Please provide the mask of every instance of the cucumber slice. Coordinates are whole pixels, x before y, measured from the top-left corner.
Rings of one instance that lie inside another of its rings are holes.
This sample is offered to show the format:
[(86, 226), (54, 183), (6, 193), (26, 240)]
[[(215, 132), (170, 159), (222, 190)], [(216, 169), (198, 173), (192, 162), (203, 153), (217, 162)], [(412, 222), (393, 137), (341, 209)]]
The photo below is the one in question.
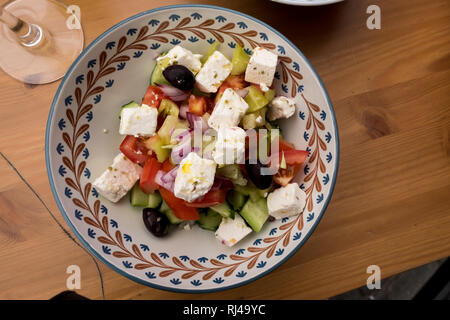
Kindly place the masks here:
[(234, 210), (240, 210), (244, 205), (246, 200), (246, 196), (242, 193), (237, 191), (238, 190), (231, 190), (227, 195), (227, 201), (230, 203)]
[(180, 121), (177, 116), (172, 115), (168, 115), (165, 119), (163, 124), (159, 130), (158, 129), (158, 134), (161, 139), (162, 139), (164, 145), (170, 144), (171, 137), (171, 133), (172, 129), (182, 128), (186, 128), (186, 124)]
[(264, 95), (269, 102), (271, 102), (274, 98), (276, 94), (276, 93), (274, 89), (270, 89), (264, 93)]
[(226, 201), (224, 202), (214, 206), (210, 207), (210, 209), (218, 213), (223, 217), (230, 218), (234, 219), (234, 212)]
[(127, 108), (135, 108), (140, 107), (140, 105), (133, 101), (129, 102), (129, 103), (122, 106), (121, 106), (119, 115), (119, 119), (121, 119), (122, 111)]
[(234, 185), (239, 185), (243, 186), (247, 185), (247, 181), (243, 176), (242, 172), (238, 164), (232, 164), (230, 165), (223, 165), (222, 167), (218, 167), (216, 172), (219, 175), (230, 179)]
[(162, 100), (158, 109), (158, 113), (165, 117), (168, 115), (172, 115), (173, 116), (178, 117), (179, 113), (179, 109), (178, 107), (175, 103), (168, 99), (162, 99)]
[(237, 164), (229, 164), (231, 165), (226, 165), (222, 167), (217, 169), (217, 174), (224, 177), (231, 179), (237, 179), (241, 170)]
[(147, 148), (152, 150), (156, 154), (158, 162), (162, 163), (163, 162), (168, 158), (171, 152), (171, 149), (163, 148), (164, 144), (165, 146), (166, 144), (158, 134), (157, 134), (145, 141), (145, 145)]
[(171, 224), (178, 224), (182, 222), (183, 220), (180, 219), (176, 217), (176, 216), (173, 212), (168, 206), (164, 200), (162, 200), (161, 205), (159, 211), (164, 214), (165, 214)]
[[(252, 129), (258, 127), (264, 126), (266, 122), (265, 119), (266, 114), (267, 110), (267, 107), (264, 107), (252, 113), (248, 113), (241, 119), (241, 124), (245, 130)], [(262, 117), (260, 118), (258, 120), (258, 117)]]
[(162, 198), (158, 191), (156, 191), (152, 194), (149, 194), (148, 197), (148, 207), (153, 208), (155, 209), (159, 207), (162, 201)]
[(211, 209), (207, 209), (209, 210), (205, 213), (206, 212), (200, 212), (199, 215), (199, 220), (197, 220), (201, 228), (212, 231), (216, 230), (220, 224), (222, 220), (222, 216), (218, 213)]
[(139, 207), (147, 207), (149, 202), (149, 195), (145, 193), (140, 189), (139, 184), (139, 180), (133, 187), (130, 193), (130, 201), (132, 206)]
[(203, 96), (210, 97), (211, 95), (210, 93), (206, 93), (201, 91), (201, 90), (194, 86), (193, 91), (192, 89), (192, 94), (196, 96)]
[(165, 84), (170, 85), (170, 84), (165, 78), (163, 75), (163, 70), (169, 65), (170, 61), (170, 60), (167, 56), (167, 58), (157, 61), (151, 76), (150, 83), (151, 85), (160, 84)]
[(257, 126), (256, 120), (257, 116), (255, 113), (251, 113), (244, 115), (244, 116), (241, 121), (241, 124), (244, 130), (247, 130), (256, 128)]
[(246, 221), (255, 232), (259, 232), (267, 219), (268, 219), (269, 213), (268, 215), (267, 200), (264, 198), (260, 198), (259, 200), (255, 201), (248, 199), (240, 212), (240, 214)]
[(212, 43), (208, 49), (208, 50), (206, 54), (201, 60), (203, 64), (204, 64), (211, 55), (217, 50), (219, 46), (219, 42), (217, 41), (216, 41)]
[(258, 201), (258, 200), (263, 197), (260, 194), (259, 189), (255, 188), (257, 187), (253, 187), (246, 185), (248, 186), (235, 186), (235, 190), (247, 196), (249, 196), (252, 201)]
[(239, 75), (244, 73), (245, 72), (250, 59), (250, 57), (244, 50), (241, 46), (237, 45), (236, 46), (233, 52), (232, 62), (232, 66), (231, 75)]
[(261, 93), (258, 89), (253, 86), (249, 86), (251, 87), (248, 87), (249, 92), (248, 93), (244, 99), (247, 103), (249, 107), (246, 113), (251, 113), (256, 111), (266, 106), (269, 102), (268, 100), (263, 93)]

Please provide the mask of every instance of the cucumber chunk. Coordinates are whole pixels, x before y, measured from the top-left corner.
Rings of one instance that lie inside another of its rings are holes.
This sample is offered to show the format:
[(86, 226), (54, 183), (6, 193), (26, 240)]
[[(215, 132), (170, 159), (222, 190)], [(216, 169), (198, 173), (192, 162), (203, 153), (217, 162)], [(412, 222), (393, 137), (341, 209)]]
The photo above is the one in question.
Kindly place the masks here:
[(246, 200), (246, 196), (242, 193), (237, 191), (238, 190), (232, 190), (228, 192), (227, 197), (227, 201), (230, 203), (234, 210), (235, 210), (239, 211), (244, 205)]
[(264, 198), (260, 198), (256, 201), (253, 201), (249, 198), (241, 210), (240, 214), (246, 221), (255, 232), (259, 232), (267, 219), (268, 219), (269, 213), (268, 215), (267, 200)]
[(133, 101), (132, 101), (128, 103), (122, 106), (121, 106), (119, 115), (119, 119), (121, 119), (122, 111), (127, 108), (135, 108), (140, 107), (140, 105)]
[(211, 93), (206, 93), (201, 91), (201, 90), (194, 86), (193, 90), (192, 91), (192, 95), (199, 96), (203, 96), (210, 97), (211, 95)]
[(216, 41), (212, 43), (208, 49), (208, 50), (205, 56), (202, 57), (201, 62), (204, 64), (211, 55), (217, 50), (219, 46), (219, 42), (217, 41)]
[(234, 219), (234, 212), (226, 201), (224, 202), (214, 206), (210, 207), (210, 209), (218, 213), (223, 217), (230, 218)]
[(148, 194), (148, 206), (149, 208), (153, 208), (155, 209), (159, 207), (162, 201), (162, 198), (158, 191), (156, 191), (152, 194)]
[(166, 216), (171, 224), (178, 224), (182, 222), (183, 220), (180, 219), (176, 217), (176, 216), (173, 212), (168, 206), (164, 200), (162, 200), (161, 206), (159, 210), (162, 213)]
[(269, 102), (271, 102), (274, 98), (276, 94), (276, 93), (274, 89), (270, 89), (264, 93), (264, 95)]
[(139, 180), (133, 187), (130, 193), (130, 201), (132, 206), (139, 207), (147, 207), (149, 202), (149, 196), (140, 189), (139, 184)]
[(163, 71), (168, 65), (169, 67), (170, 60), (168, 57), (167, 58), (157, 61), (151, 76), (150, 83), (151, 85), (160, 84), (165, 84), (170, 85), (170, 84), (165, 78), (163, 75)]
[(178, 116), (170, 115), (168, 115), (165, 119), (163, 124), (159, 130), (158, 129), (158, 134), (159, 136), (162, 140), (164, 145), (170, 144), (171, 137), (171, 133), (172, 129), (183, 128), (188, 128), (188, 127), (187, 123), (180, 120), (179, 120)]
[[(262, 108), (254, 112), (245, 114), (241, 121), (241, 125), (245, 130), (252, 129), (263, 126), (266, 124), (265, 118), (267, 110), (267, 106)], [(262, 117), (260, 118), (258, 120), (258, 117)]]
[(162, 99), (162, 100), (158, 109), (158, 113), (164, 117), (168, 116), (166, 115), (171, 115), (177, 117), (179, 116), (179, 109), (176, 103), (175, 103), (168, 99)]
[(145, 146), (149, 149), (155, 152), (158, 162), (162, 163), (163, 162), (168, 158), (171, 152), (171, 149), (163, 148), (163, 146), (167, 144), (158, 134), (153, 136), (145, 141)]
[(259, 189), (255, 188), (257, 187), (253, 187), (246, 185), (248, 186), (235, 186), (235, 190), (247, 196), (249, 196), (252, 201), (258, 201), (258, 200), (263, 197), (260, 194)]
[(219, 175), (230, 179), (234, 185), (239, 185), (243, 186), (247, 185), (247, 181), (243, 176), (242, 172), (238, 164), (232, 164), (230, 165), (223, 165), (222, 167), (218, 167), (216, 172)]
[(231, 75), (239, 75), (244, 73), (245, 72), (250, 59), (250, 57), (244, 50), (241, 46), (237, 44), (233, 52), (232, 62), (232, 66)]
[(258, 89), (253, 86), (249, 86), (248, 88), (249, 92), (248, 93), (244, 99), (247, 103), (249, 107), (246, 113), (251, 113), (256, 111), (266, 106), (269, 102), (268, 100), (263, 93), (261, 93)]
[(200, 212), (199, 215), (199, 220), (197, 220), (201, 228), (212, 231), (215, 231), (221, 223), (222, 217), (220, 214), (215, 211), (211, 209), (207, 209), (209, 210), (205, 213), (206, 212)]

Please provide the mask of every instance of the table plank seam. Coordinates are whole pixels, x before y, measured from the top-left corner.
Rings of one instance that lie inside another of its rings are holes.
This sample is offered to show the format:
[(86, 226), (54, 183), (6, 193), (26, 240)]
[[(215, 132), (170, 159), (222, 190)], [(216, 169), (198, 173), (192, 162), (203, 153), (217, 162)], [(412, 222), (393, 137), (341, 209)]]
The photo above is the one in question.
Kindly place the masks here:
[(64, 226), (58, 221), (53, 213), (43, 200), (35, 190), (28, 182), (11, 161), (7, 158), (3, 152), (0, 152), (1, 157), (2, 157), (13, 170), (17, 175), (31, 191), (36, 197), (44, 207), (51, 217), (56, 223), (61, 230), (79, 247), (85, 251), (92, 259), (98, 271), (100, 280), (102, 294), (102, 298), (105, 299), (104, 285), (103, 276), (100, 268), (97, 261), (87, 249), (83, 246), (79, 244), (76, 240)]

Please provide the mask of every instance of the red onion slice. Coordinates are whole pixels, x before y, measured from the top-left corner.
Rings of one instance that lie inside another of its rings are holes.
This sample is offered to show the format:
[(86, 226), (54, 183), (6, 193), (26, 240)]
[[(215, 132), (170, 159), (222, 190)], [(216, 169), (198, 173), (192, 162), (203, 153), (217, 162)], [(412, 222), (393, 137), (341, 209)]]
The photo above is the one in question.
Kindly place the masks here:
[(176, 176), (176, 172), (178, 168), (179, 167), (174, 167), (172, 170), (166, 173), (160, 169), (157, 173), (155, 177), (155, 182), (159, 185), (172, 192), (174, 191), (174, 184)]
[(237, 94), (243, 98), (245, 98), (249, 92), (250, 91), (246, 88), (243, 89), (235, 90)]
[(193, 129), (187, 129), (185, 130), (173, 138), (177, 141), (184, 141), (182, 140), (189, 138), (187, 137), (191, 138), (191, 135), (193, 131)]
[(208, 130), (209, 127), (207, 123), (203, 117), (200, 117), (192, 113), (188, 112), (187, 113), (187, 119), (189, 123), (191, 128), (195, 129), (196, 127), (198, 128), (200, 127), (201, 128), (201, 132), (204, 133)]
[(175, 163), (179, 163), (190, 153), (192, 148), (191, 145), (191, 141), (190, 136), (188, 139), (186, 138), (172, 149), (171, 156), (173, 162)]
[(177, 165), (166, 174), (167, 175), (174, 181), (176, 177), (178, 169), (179, 166)]
[(189, 109), (189, 108), (188, 104), (184, 104), (180, 106), (179, 115), (182, 119), (186, 119), (187, 117), (187, 113)]
[(155, 182), (159, 185), (163, 186), (164, 182), (163, 184), (162, 178), (165, 174), (165, 172), (161, 170), (160, 170), (156, 173), (155, 178)]
[(188, 97), (189, 99), (189, 94), (179, 89), (169, 85), (163, 84), (156, 84), (163, 92), (168, 98), (176, 102), (185, 101)]

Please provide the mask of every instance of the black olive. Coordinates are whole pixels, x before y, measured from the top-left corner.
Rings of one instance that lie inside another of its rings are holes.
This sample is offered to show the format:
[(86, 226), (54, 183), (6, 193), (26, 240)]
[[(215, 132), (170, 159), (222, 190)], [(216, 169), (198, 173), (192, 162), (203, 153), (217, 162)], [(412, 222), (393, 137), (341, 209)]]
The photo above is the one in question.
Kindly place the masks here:
[(189, 69), (182, 65), (172, 65), (164, 69), (163, 74), (167, 81), (175, 87), (181, 90), (191, 90), (194, 86), (195, 82), (195, 78), (193, 74)]
[(143, 220), (146, 227), (152, 234), (158, 237), (162, 237), (168, 234), (169, 222), (168, 218), (163, 214), (158, 211), (158, 210), (150, 208), (143, 208)]
[(272, 175), (262, 175), (261, 173), (261, 169), (268, 166), (264, 165), (263, 165), (258, 159), (256, 164), (250, 164), (247, 159), (245, 166), (248, 176), (255, 186), (259, 189), (266, 189), (270, 187), (272, 183), (273, 180)]

